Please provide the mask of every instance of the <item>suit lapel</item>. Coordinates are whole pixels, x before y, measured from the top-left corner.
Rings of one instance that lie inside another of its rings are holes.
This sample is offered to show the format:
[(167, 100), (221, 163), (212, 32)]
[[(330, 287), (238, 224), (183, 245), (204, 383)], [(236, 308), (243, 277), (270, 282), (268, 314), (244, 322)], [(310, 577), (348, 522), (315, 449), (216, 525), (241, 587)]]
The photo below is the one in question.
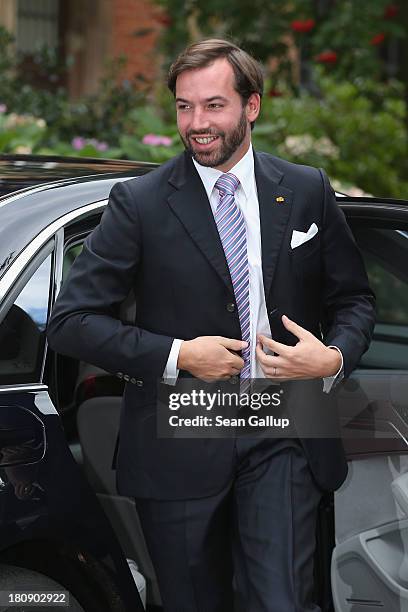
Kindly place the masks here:
[[(168, 197), (169, 205), (197, 246), (207, 259), (233, 295), (233, 288), (227, 262), (211, 208), (204, 187), (188, 153), (184, 153), (178, 160), (169, 179), (169, 183), (177, 189)], [(280, 185), (283, 175), (265, 154), (254, 152), (255, 172), (259, 204), (261, 233), (262, 265), (265, 296), (267, 298), (272, 282), (284, 233), (289, 219), (293, 194), (291, 190)]]
[(287, 188), (280, 185), (283, 175), (275, 166), (267, 155), (254, 152), (255, 172), (259, 204), (261, 233), (262, 263), (265, 299), (268, 297), (277, 263), (282, 241), (291, 211), (293, 192)]
[(168, 181), (177, 189), (168, 198), (169, 205), (199, 249), (200, 249), (232, 294), (233, 288), (228, 266), (215, 221), (208, 198), (201, 180), (189, 155), (185, 152), (179, 159)]

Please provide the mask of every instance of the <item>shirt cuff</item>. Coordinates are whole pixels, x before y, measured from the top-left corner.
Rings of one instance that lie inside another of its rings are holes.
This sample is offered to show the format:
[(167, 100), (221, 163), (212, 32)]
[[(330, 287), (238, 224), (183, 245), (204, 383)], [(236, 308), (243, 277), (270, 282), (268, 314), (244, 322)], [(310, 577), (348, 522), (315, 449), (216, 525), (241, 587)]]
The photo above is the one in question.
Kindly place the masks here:
[(174, 339), (172, 345), (166, 365), (162, 378), (162, 382), (169, 385), (175, 385), (177, 381), (179, 370), (177, 367), (177, 363), (181, 345), (183, 340), (178, 339)]
[(335, 346), (331, 345), (327, 348), (335, 349), (340, 353), (341, 359), (341, 364), (339, 369), (335, 375), (323, 378), (323, 392), (328, 393), (343, 379), (344, 375), (344, 361), (342, 353), (340, 349)]

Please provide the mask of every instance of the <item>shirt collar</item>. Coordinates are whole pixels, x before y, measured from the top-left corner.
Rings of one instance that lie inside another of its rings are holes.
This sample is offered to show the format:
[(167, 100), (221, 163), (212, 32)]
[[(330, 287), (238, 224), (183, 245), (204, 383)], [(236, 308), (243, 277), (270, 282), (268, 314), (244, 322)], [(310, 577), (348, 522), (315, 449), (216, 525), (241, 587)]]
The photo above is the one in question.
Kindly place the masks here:
[[(249, 197), (251, 182), (254, 176), (254, 160), (252, 144), (250, 143), (248, 150), (245, 154), (229, 172), (235, 175), (239, 179), (241, 187), (247, 199)], [(194, 158), (192, 160), (202, 181), (208, 197), (210, 200), (216, 181), (224, 173), (215, 168), (200, 165)]]

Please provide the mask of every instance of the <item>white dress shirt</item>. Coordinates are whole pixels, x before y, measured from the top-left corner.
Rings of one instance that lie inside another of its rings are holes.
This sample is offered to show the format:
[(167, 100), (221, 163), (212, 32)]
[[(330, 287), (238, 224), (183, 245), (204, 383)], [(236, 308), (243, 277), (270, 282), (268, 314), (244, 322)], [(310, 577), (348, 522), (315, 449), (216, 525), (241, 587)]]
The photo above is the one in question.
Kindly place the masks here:
[[(271, 338), (271, 331), (266, 306), (263, 281), (259, 206), (254, 168), (254, 159), (252, 145), (250, 145), (248, 151), (230, 171), (238, 178), (240, 183), (235, 193), (235, 201), (241, 210), (246, 223), (247, 235), (247, 250), (249, 269), (249, 282), (251, 355), (251, 378), (266, 378), (256, 358), (256, 342), (257, 334), (262, 334)], [(194, 164), (201, 179), (209, 200), (214, 216), (219, 202), (219, 193), (215, 186), (216, 181), (224, 173), (215, 168), (202, 166), (193, 159)], [(182, 340), (174, 339), (163, 376), (163, 381), (169, 384), (175, 384), (178, 376), (177, 362)], [(343, 356), (340, 370), (335, 375), (324, 379), (324, 391), (328, 392), (343, 369)], [(337, 349), (342, 356), (341, 351), (336, 347), (331, 347)]]

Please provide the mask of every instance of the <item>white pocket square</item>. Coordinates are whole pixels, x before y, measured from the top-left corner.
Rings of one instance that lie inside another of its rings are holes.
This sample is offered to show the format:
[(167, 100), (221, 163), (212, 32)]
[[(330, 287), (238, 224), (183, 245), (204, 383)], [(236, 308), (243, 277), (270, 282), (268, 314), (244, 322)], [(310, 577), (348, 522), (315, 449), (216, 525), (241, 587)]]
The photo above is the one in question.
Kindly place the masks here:
[(318, 232), (318, 228), (316, 224), (312, 223), (309, 229), (305, 232), (294, 230), (293, 231), (291, 239), (291, 248), (294, 249), (308, 241), (314, 237)]

